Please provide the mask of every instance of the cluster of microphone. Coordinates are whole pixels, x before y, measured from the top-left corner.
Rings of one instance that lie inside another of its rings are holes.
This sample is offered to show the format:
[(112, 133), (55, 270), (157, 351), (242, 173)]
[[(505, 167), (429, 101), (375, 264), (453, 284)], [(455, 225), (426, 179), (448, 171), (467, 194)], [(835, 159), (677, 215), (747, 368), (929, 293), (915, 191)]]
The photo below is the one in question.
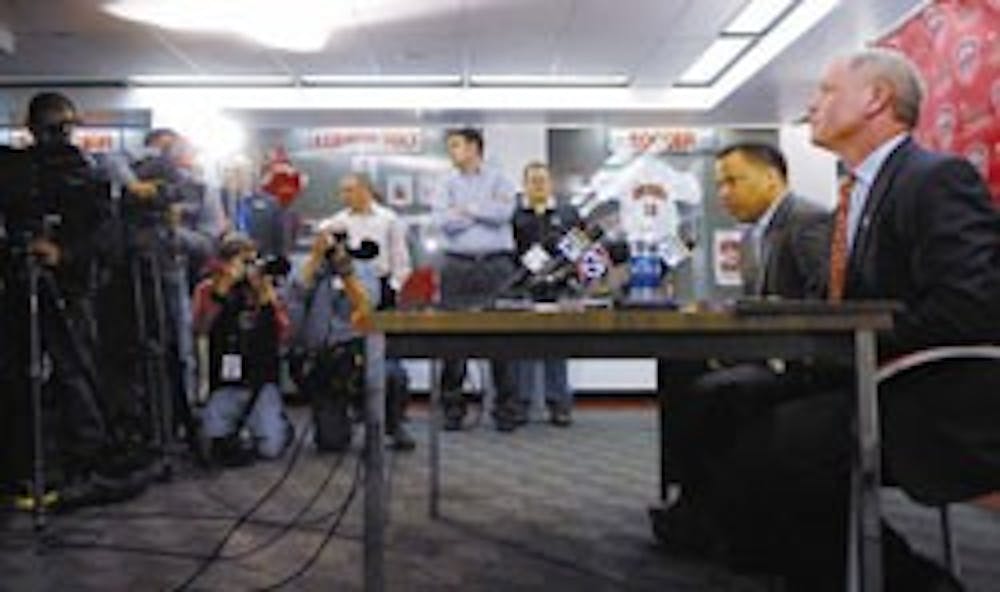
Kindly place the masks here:
[(628, 262), (630, 255), (630, 250), (627, 242), (610, 238), (599, 224), (591, 222), (584, 222), (571, 228), (563, 234), (525, 252), (520, 258), (521, 268), (503, 286), (498, 297), (520, 297), (538, 301), (554, 301), (566, 296), (580, 296), (586, 283), (598, 280), (606, 275), (613, 266)]

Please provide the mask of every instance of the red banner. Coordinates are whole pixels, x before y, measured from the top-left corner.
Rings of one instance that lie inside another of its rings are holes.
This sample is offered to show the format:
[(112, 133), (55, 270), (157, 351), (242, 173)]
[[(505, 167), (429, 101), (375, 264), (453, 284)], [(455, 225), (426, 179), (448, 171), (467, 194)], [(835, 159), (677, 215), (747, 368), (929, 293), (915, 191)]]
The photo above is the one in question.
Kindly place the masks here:
[(908, 55), (921, 71), (927, 84), (927, 94), (916, 136), (926, 146), (963, 155), (971, 161), (986, 179), (996, 202), (1000, 204), (1000, 0), (937, 0), (878, 43), (898, 49)]

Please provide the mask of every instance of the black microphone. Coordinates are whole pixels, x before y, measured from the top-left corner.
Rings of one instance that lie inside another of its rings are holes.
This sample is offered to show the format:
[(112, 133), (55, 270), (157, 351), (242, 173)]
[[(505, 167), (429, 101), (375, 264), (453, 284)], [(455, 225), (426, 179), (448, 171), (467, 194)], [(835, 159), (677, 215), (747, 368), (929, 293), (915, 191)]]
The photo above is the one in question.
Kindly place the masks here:
[(627, 242), (622, 240), (618, 240), (616, 241), (609, 241), (605, 245), (611, 261), (615, 266), (629, 261), (631, 256), (630, 248)]
[(493, 294), (493, 298), (509, 297), (513, 295), (530, 295), (533, 299), (552, 300), (564, 287), (576, 270), (576, 265), (587, 252), (604, 237), (604, 229), (594, 221), (582, 220), (577, 224), (570, 228), (562, 235), (545, 241), (543, 249), (552, 255), (539, 267), (531, 268), (522, 256), (522, 264), (517, 271), (504, 281)]

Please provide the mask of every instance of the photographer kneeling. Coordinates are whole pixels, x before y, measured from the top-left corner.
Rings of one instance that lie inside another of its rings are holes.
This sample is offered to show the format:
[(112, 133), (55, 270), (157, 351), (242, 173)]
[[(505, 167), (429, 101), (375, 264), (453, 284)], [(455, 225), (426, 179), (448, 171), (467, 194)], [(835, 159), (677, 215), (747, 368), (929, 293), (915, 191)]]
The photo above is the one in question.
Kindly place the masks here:
[[(343, 451), (349, 447), (352, 436), (352, 423), (349, 412), (349, 405), (362, 403), (364, 388), (364, 340), (360, 333), (371, 329), (371, 312), (378, 302), (379, 284), (373, 268), (363, 260), (372, 256), (370, 252), (351, 253), (346, 246), (346, 233), (341, 226), (319, 232), (307, 260), (290, 285), (289, 305), (296, 332), (293, 374), (299, 387), (309, 398), (313, 407), (316, 447), (322, 451)], [(367, 251), (377, 251), (377, 246), (369, 243)], [(364, 243), (359, 251), (366, 251)]]
[[(245, 235), (233, 234), (223, 239), (219, 254), (222, 263), (215, 272), (196, 287), (194, 299), (194, 327), (196, 332), (209, 337), (209, 363), (211, 395), (202, 413), (203, 436), (211, 440), (211, 458), (224, 465), (239, 465), (249, 463), (255, 455), (265, 458), (277, 458), (292, 440), (292, 427), (284, 412), (278, 383), (279, 347), (288, 336), (290, 324), (286, 308), (278, 297), (270, 275), (258, 264), (256, 245)], [(246, 447), (239, 438), (245, 424), (255, 441), (253, 449)]]

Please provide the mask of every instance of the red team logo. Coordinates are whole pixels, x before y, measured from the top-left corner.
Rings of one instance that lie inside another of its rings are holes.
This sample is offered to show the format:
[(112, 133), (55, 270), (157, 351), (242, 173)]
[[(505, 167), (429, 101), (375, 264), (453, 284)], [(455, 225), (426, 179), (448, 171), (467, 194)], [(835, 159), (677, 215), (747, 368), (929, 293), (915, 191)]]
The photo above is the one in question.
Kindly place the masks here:
[(944, 104), (938, 111), (935, 118), (934, 123), (936, 134), (935, 134), (939, 148), (943, 149), (947, 149), (951, 147), (954, 136), (956, 119), (954, 107), (950, 104)]
[(960, 41), (955, 51), (955, 61), (957, 76), (960, 82), (967, 85), (973, 81), (978, 71), (980, 64), (980, 57), (979, 55), (980, 43), (978, 39), (973, 37), (967, 37)]
[(920, 68), (928, 85), (928, 99), (927, 111), (916, 134), (931, 146), (961, 154), (970, 160), (986, 178), (996, 201), (1000, 206), (1000, 38), (1000, 0), (981, 0), (974, 2), (963, 0), (934, 0), (918, 16), (878, 44), (894, 47), (911, 57)]
[(923, 15), (924, 24), (927, 30), (935, 41), (939, 40), (944, 31), (946, 20), (945, 15), (936, 7), (932, 6), (925, 11)]

